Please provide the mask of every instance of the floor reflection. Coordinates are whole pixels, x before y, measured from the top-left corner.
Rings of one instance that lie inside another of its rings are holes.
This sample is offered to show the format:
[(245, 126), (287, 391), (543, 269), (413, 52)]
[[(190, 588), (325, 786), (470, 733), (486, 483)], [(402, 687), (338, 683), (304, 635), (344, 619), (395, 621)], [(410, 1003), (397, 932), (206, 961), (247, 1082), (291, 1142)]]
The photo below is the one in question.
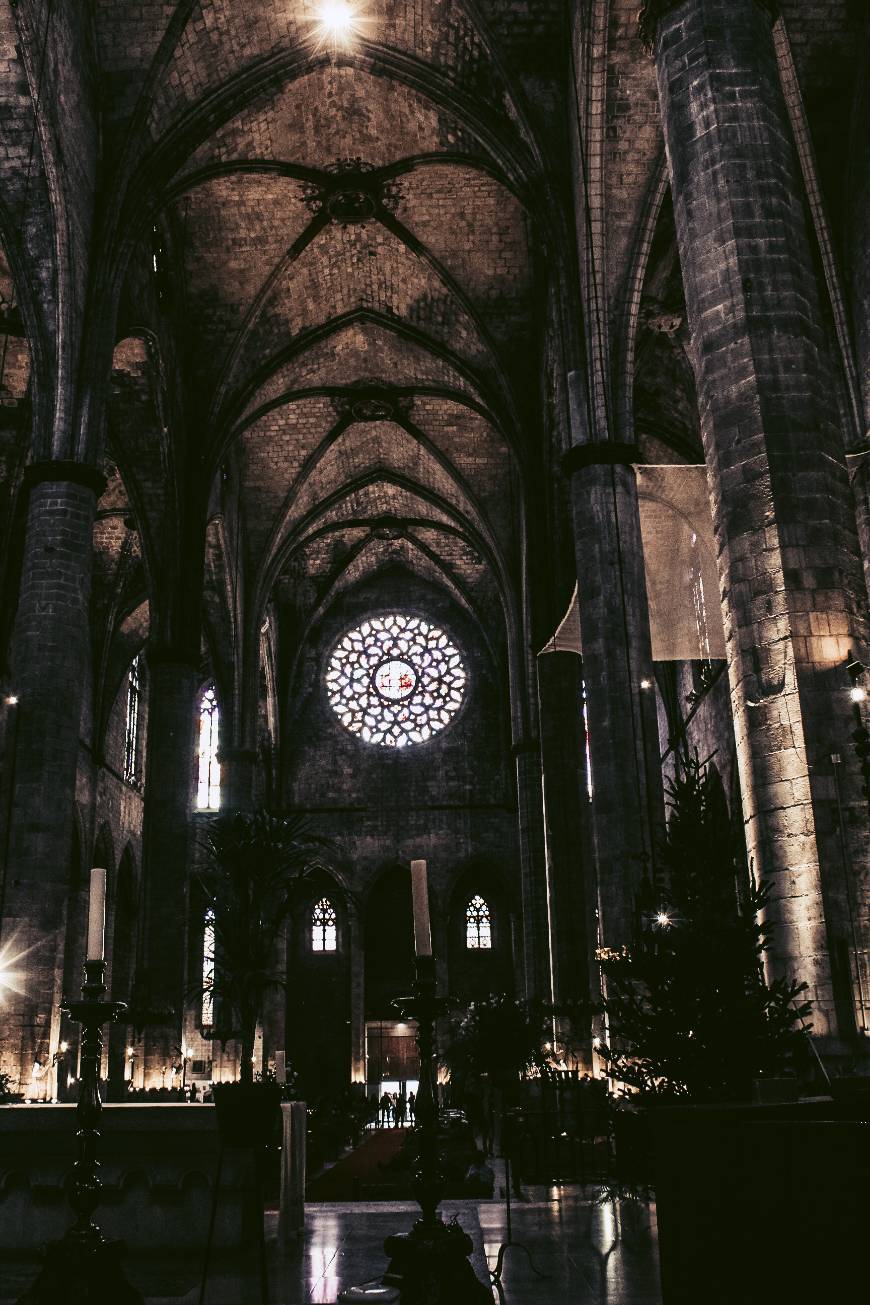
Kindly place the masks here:
[[(501, 1280), (492, 1298), (508, 1305), (553, 1305), (559, 1300), (592, 1305), (660, 1305), (654, 1208), (635, 1202), (601, 1200), (593, 1188), (527, 1188), (525, 1200), (511, 1204), (513, 1248), (503, 1255)], [(270, 1305), (333, 1305), (343, 1288), (373, 1280), (385, 1271), (384, 1239), (390, 1234), (410, 1229), (419, 1212), (415, 1204), (375, 1203), (309, 1204), (304, 1237), (282, 1249), (277, 1242), (277, 1214), (267, 1215)], [(129, 1255), (128, 1277), (143, 1292), (148, 1305), (197, 1305), (201, 1255), (170, 1258)], [(472, 1262), (480, 1281), (487, 1281), (508, 1234), (504, 1200), (488, 1202), (445, 1202), (441, 1212), (446, 1221), (455, 1214), (474, 1242)], [(205, 1305), (257, 1305), (261, 1299), (253, 1256), (224, 1252), (216, 1256)], [(0, 1263), (0, 1305), (13, 1305), (35, 1275), (33, 1260), (22, 1264)], [(531, 1258), (518, 1249), (525, 1246)]]

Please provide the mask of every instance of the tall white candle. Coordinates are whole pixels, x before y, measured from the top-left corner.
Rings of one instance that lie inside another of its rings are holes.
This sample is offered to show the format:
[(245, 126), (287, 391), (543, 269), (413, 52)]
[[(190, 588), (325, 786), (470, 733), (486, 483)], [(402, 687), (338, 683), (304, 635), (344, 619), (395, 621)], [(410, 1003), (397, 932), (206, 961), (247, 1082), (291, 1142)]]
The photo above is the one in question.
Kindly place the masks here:
[(286, 1054), (284, 1050), (276, 1050), (275, 1055), (275, 1077), (278, 1084), (286, 1084)]
[(91, 961), (103, 960), (104, 954), (105, 910), (107, 869), (95, 867), (91, 869), (86, 960)]
[(432, 949), (427, 874), (427, 864), (425, 860), (412, 860), (411, 865), (415, 952), (417, 957), (432, 957)]

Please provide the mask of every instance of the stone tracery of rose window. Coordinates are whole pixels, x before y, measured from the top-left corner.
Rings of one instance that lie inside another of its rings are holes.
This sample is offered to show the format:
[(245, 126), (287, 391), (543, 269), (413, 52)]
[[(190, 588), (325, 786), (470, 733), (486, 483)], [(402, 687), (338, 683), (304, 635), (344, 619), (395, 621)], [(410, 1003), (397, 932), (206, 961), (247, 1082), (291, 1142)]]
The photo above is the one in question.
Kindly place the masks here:
[(445, 631), (417, 616), (395, 613), (371, 617), (344, 635), (332, 653), (326, 675), (326, 686), (330, 703), (344, 726), (366, 743), (398, 748), (426, 741), (448, 724), (463, 703), (468, 675), (459, 651)]

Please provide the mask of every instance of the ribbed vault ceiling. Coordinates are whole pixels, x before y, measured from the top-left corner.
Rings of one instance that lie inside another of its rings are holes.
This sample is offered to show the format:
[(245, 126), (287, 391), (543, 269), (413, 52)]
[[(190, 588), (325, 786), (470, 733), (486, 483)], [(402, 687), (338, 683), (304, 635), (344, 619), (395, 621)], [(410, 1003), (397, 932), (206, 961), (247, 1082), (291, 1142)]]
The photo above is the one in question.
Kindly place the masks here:
[[(241, 551), (248, 605), (260, 611), (282, 573), (312, 578), (295, 586), (296, 603), (315, 607), (347, 585), (395, 563), (448, 588), (460, 602), (488, 613), (511, 606), (521, 495), (520, 414), (537, 384), (533, 280), (536, 227), (528, 202), (541, 164), (522, 98), (506, 77), (490, 32), (465, 0), (359, 0), (368, 21), (346, 47), (324, 45), (308, 0), (204, 0), (194, 5), (137, 4), (135, 15), (98, 5), (100, 57), (123, 91), (112, 105), (113, 129), (128, 165), (128, 195), (148, 196), (156, 260), (171, 263), (169, 298), (179, 321), (180, 361), (206, 473), (238, 486)], [(131, 51), (147, 52), (150, 67), (133, 66)], [(221, 532), (209, 533), (209, 552), (226, 542)], [(208, 562), (212, 589), (217, 564)]]

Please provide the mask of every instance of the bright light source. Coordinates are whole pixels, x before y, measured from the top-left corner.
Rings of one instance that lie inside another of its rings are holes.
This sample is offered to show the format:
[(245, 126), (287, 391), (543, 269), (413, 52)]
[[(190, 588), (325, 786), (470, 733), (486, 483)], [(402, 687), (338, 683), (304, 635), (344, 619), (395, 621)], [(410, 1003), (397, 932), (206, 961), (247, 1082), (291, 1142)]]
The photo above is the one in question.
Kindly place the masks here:
[(128, 1058), (132, 1058), (135, 1054), (134, 1049), (131, 1045), (126, 1048), (126, 1054)]
[(14, 706), (19, 703), (19, 699), (17, 695), (12, 694), (5, 697), (6, 705), (10, 706)]
[(13, 933), (0, 949), (0, 998), (4, 997), (7, 990), (23, 996), (26, 970), (21, 964), (28, 955), (41, 944), (36, 943), (16, 951), (17, 935)]
[(66, 1054), (69, 1048), (68, 1042), (64, 1041), (59, 1044), (59, 1050), (61, 1054)]
[(320, 46), (347, 47), (355, 37), (360, 36), (369, 21), (362, 11), (361, 0), (316, 0), (312, 7), (312, 20)]
[(600, 1048), (601, 1044), (601, 1039), (598, 1035), (592, 1038), (592, 1046), (596, 1049)]
[(850, 690), (850, 694), (851, 700), (855, 703), (859, 703), (865, 701), (867, 697), (867, 691), (863, 686), (855, 684)]
[(644, 677), (640, 682), (640, 688), (644, 690), (648, 690), (652, 687), (652, 683), (650, 679)]
[(668, 914), (664, 912), (659, 912), (656, 916), (656, 922), (661, 927), (669, 927), (672, 922)]

